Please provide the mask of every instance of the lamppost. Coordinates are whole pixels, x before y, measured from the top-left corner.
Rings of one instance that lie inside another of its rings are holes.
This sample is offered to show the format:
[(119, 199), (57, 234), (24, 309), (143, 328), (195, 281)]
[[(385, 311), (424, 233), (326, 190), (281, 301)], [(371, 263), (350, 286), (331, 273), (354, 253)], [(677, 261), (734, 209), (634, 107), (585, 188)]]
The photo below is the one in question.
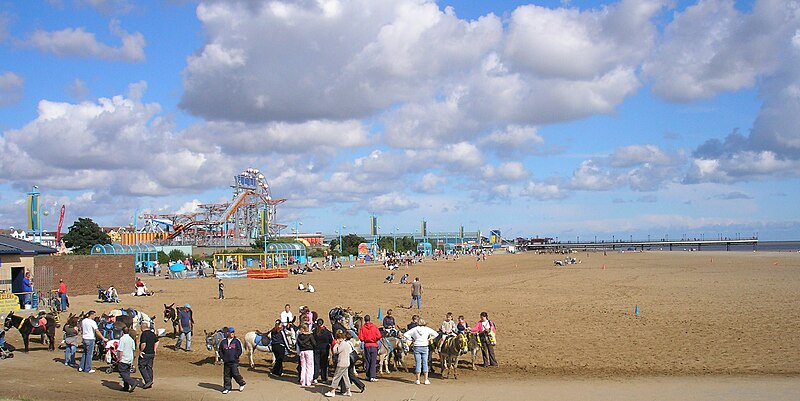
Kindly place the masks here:
[(39, 187), (37, 185), (33, 185), (31, 191), (28, 195), (29, 195), (29, 219), (31, 228), (33, 232), (34, 242), (36, 242), (36, 236), (38, 231), (39, 239), (38, 243), (41, 244), (41, 209), (39, 199), (40, 201), (40, 192), (38, 191)]
[(296, 240), (299, 236), (299, 226), (301, 226), (304, 224), (298, 220), (296, 220), (295, 223), (295, 238)]
[(340, 228), (338, 232), (339, 236), (339, 248), (340, 256), (343, 252), (342, 235), (343, 228), (348, 228), (344, 225), (340, 225)]
[(397, 232), (399, 231), (399, 227), (396, 227), (393, 233), (393, 252), (396, 253), (396, 242)]

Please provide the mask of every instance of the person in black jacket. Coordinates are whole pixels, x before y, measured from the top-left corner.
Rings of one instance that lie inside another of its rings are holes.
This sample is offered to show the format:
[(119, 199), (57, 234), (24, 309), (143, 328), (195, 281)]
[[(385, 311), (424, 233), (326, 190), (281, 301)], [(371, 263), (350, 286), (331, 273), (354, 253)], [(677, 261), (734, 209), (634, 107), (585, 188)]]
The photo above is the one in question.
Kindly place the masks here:
[(298, 354), (301, 368), (300, 379), (301, 387), (313, 387), (312, 382), (314, 378), (314, 350), (316, 347), (316, 343), (315, 338), (311, 332), (308, 324), (305, 322), (301, 324), (299, 333), (297, 339)]
[(315, 340), (314, 357), (314, 379), (323, 382), (327, 382), (329, 370), (329, 359), (330, 353), (334, 339), (333, 334), (324, 325), (324, 320), (320, 318), (317, 321), (313, 334)]
[(223, 381), (223, 394), (229, 393), (231, 389), (231, 377), (235, 380), (239, 386), (239, 392), (243, 391), (246, 383), (239, 372), (239, 359), (242, 353), (243, 348), (239, 339), (235, 337), (235, 332), (233, 327), (229, 327), (227, 331), (227, 338), (221, 341), (218, 352), (224, 364), (224, 368), (223, 373), (224, 377)]
[(269, 333), (272, 346), (272, 351), (274, 355), (274, 360), (273, 367), (271, 371), (272, 375), (280, 377), (283, 373), (283, 363), (288, 351), (287, 347), (288, 345), (287, 337), (280, 320), (277, 320), (273, 329)]

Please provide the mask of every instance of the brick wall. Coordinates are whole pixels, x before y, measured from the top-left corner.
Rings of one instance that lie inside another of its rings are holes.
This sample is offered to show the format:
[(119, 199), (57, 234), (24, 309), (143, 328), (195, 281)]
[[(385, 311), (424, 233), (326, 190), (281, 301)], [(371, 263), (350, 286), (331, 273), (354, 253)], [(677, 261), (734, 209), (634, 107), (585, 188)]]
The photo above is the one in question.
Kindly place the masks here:
[(132, 291), (135, 281), (135, 255), (93, 255), (89, 256), (69, 255), (62, 256), (35, 256), (34, 261), (34, 281), (38, 291), (45, 291), (58, 288), (59, 279), (63, 279), (67, 286), (67, 293), (72, 296), (79, 295), (97, 295), (97, 285), (107, 288), (112, 285), (118, 289), (119, 293)]

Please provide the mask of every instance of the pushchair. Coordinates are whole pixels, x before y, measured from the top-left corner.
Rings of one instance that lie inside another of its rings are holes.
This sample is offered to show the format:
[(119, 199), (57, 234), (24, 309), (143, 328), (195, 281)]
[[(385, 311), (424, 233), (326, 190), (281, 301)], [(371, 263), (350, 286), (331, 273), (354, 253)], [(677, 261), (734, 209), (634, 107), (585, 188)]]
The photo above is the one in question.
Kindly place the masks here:
[(5, 338), (6, 331), (4, 330), (0, 332), (0, 359), (13, 358), (13, 352), (9, 349), (8, 349), (6, 345)]
[[(115, 289), (111, 294), (105, 289), (99, 286), (97, 287), (98, 293), (98, 300), (101, 302), (119, 303), (120, 301), (117, 294)], [(109, 287), (112, 288), (114, 287)]]
[[(118, 359), (117, 355), (117, 351), (119, 343), (119, 340), (108, 340), (104, 346), (105, 350), (105, 360), (109, 365), (105, 370), (106, 373), (109, 374), (113, 373), (117, 368)], [(131, 374), (136, 372), (136, 368), (132, 365), (129, 370)]]

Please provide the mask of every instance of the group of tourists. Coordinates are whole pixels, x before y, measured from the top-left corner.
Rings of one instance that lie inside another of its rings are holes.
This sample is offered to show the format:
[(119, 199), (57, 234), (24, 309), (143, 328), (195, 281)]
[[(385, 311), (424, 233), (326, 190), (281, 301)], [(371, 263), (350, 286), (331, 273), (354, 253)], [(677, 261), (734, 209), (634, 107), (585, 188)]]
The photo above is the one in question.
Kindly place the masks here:
[[(153, 386), (153, 363), (159, 342), (158, 338), (152, 329), (149, 321), (142, 321), (140, 325), (141, 332), (138, 346), (130, 334), (131, 327), (124, 326), (121, 328), (122, 336), (117, 340), (112, 340), (99, 329), (95, 311), (91, 310), (81, 319), (73, 316), (63, 327), (65, 350), (64, 365), (75, 368), (82, 373), (94, 373), (92, 362), (97, 339), (101, 340), (103, 344), (113, 341), (117, 341), (112, 360), (116, 363), (116, 367), (123, 382), (122, 391), (133, 392), (138, 385), (136, 380), (131, 377), (132, 368), (137, 352), (139, 357), (138, 364), (139, 371), (142, 377), (142, 388), (147, 389)], [(77, 348), (79, 344), (83, 344), (83, 352), (79, 365), (76, 361)]]
[[(355, 366), (359, 354), (363, 353), (364, 370), (367, 382), (377, 382), (378, 352), (383, 337), (395, 337), (399, 339), (413, 352), (415, 363), (415, 384), (431, 385), (429, 374), (430, 353), (440, 351), (446, 338), (461, 333), (475, 333), (479, 338), (484, 367), (497, 366), (494, 351), (496, 328), (486, 312), (480, 313), (480, 320), (471, 327), (463, 315), (454, 320), (452, 312), (447, 314), (438, 331), (428, 326), (426, 320), (415, 314), (403, 332), (398, 328), (392, 309), (388, 310), (379, 327), (373, 323), (370, 315), (364, 315), (362, 325), (357, 328), (343, 316), (337, 316), (329, 330), (324, 320), (306, 306), (301, 307), (296, 317), (287, 303), (270, 331), (264, 334), (275, 357), (269, 375), (278, 378), (284, 376), (284, 363), (292, 348), (298, 357), (298, 380), (301, 387), (307, 388), (330, 381), (330, 389), (324, 396), (333, 397), (338, 393), (350, 396), (354, 386), (363, 394), (367, 385), (356, 375)], [(224, 329), (227, 338), (218, 346), (219, 354), (225, 365), (223, 371), (223, 394), (231, 391), (232, 380), (239, 384), (239, 391), (243, 391), (245, 382), (238, 370), (238, 361), (242, 351), (241, 342), (236, 338), (233, 328)], [(330, 360), (334, 369), (333, 375), (329, 376)]]

